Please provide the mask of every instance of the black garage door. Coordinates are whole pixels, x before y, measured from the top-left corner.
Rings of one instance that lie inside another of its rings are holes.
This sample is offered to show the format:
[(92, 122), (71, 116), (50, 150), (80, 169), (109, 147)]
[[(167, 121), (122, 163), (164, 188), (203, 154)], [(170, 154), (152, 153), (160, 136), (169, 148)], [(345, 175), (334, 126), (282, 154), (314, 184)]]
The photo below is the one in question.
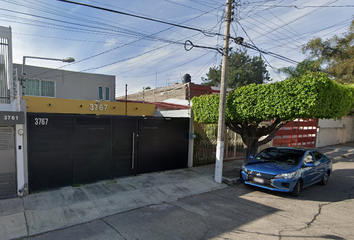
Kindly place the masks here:
[(145, 118), (143, 119), (139, 119), (139, 124), (138, 163), (138, 173), (142, 173), (155, 172), (164, 170), (165, 148), (165, 122), (163, 118), (158, 119), (154, 118)]
[(92, 182), (100, 180), (112, 178), (113, 177), (112, 173), (111, 132), (111, 117), (92, 118), (84, 117), (76, 117), (75, 132), (75, 172), (74, 170), (75, 178), (75, 183), (81, 183)]
[(55, 114), (40, 114), (28, 113), (28, 140), (29, 172), (29, 184), (30, 192), (52, 188), (95, 181), (134, 174), (160, 171), (187, 167), (188, 157), (188, 139), (189, 119), (176, 119), (106, 116), (86, 116)]
[(165, 123), (165, 170), (184, 168), (188, 167), (188, 156), (189, 134), (189, 119), (183, 118), (166, 118)]
[(36, 114), (28, 116), (28, 140), (29, 173), (30, 190), (34, 191), (42, 189), (65, 186), (73, 184), (74, 142), (74, 116), (59, 116), (51, 115)]

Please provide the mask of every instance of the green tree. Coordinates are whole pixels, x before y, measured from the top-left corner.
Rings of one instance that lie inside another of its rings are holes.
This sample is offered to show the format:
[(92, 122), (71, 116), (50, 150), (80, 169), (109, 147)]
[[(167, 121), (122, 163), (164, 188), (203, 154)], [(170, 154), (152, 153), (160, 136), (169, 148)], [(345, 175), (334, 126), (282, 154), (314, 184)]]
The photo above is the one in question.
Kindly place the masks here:
[(289, 67), (285, 67), (278, 69), (279, 74), (280, 73), (283, 73), (287, 75), (287, 78), (298, 78), (308, 73), (309, 72), (320, 72), (321, 70), (319, 61), (316, 60), (306, 59), (301, 62), (295, 67), (291, 66)]
[(309, 53), (310, 57), (319, 61), (325, 69), (327, 73), (337, 81), (341, 83), (354, 83), (354, 19), (349, 27), (349, 31), (341, 36), (335, 36), (329, 39), (323, 40), (320, 38), (315, 38), (309, 41), (303, 48), (303, 53)]
[[(245, 152), (245, 161), (248, 161), (250, 155), (255, 155), (259, 146), (264, 144), (273, 139), (277, 130), (281, 128), (284, 124), (297, 118), (312, 118), (337, 119), (346, 115), (354, 106), (354, 89), (352, 85), (341, 85), (332, 80), (325, 73), (308, 73), (307, 75), (303, 75), (299, 78), (288, 79), (280, 82), (260, 85), (253, 84), (235, 89), (228, 94), (226, 105), (226, 125), (233, 131), (241, 135), (243, 141)], [(218, 119), (219, 95), (204, 95), (192, 99), (194, 115), (197, 122), (204, 123), (217, 123)], [(271, 123), (265, 126), (260, 124), (266, 120), (271, 120)]]
[[(261, 84), (266, 83), (270, 81), (270, 76), (266, 68), (266, 65), (260, 56), (259, 57), (255, 56), (251, 57), (252, 56), (247, 55), (247, 51), (236, 50), (229, 55), (228, 76), (227, 83), (227, 87), (231, 88), (235, 88), (243, 86), (254, 83), (257, 84)], [(210, 68), (207, 74), (207, 78), (202, 78), (203, 85), (214, 86), (218, 86), (221, 81), (221, 64), (216, 67)]]

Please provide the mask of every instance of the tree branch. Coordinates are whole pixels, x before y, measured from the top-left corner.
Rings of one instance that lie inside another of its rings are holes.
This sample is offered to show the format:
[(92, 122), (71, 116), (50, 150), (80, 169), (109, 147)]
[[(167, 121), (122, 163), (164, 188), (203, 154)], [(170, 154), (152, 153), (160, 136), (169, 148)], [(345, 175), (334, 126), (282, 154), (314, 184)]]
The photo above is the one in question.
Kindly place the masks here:
[(241, 125), (240, 127), (240, 124), (232, 122), (228, 122), (227, 124), (226, 122), (227, 127), (231, 128), (230, 129), (238, 134), (242, 135), (243, 129)]
[[(272, 122), (269, 126), (265, 126), (263, 127), (258, 129), (258, 135), (259, 137), (264, 136), (271, 134), (278, 125), (279, 124), (283, 122), (281, 119), (275, 119), (273, 123)], [(283, 123), (282, 126), (284, 125)]]
[[(274, 125), (273, 130), (273, 131), (268, 134), (268, 136), (260, 141), (259, 140), (259, 145), (262, 145), (267, 143), (273, 139), (274, 138), (277, 131), (278, 130), (287, 123), (291, 121), (292, 120), (285, 120), (283, 121), (279, 120), (277, 124)], [(266, 135), (261, 135), (264, 136)]]

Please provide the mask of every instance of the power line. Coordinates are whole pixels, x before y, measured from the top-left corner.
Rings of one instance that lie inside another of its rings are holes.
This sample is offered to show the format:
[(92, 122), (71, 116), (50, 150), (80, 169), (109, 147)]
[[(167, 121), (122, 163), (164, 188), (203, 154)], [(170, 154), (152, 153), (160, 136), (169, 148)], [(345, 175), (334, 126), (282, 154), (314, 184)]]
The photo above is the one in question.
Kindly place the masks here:
[[(131, 45), (136, 42), (144, 39), (144, 37), (135, 41), (113, 48), (90, 57), (77, 61), (74, 63), (72, 64), (76, 64), (78, 63), (92, 58), (95, 57), (99, 56), (117, 49), (128, 45)], [(209, 13), (210, 12), (204, 12), (204, 13), (194, 17), (191, 19), (184, 21), (183, 23), (199, 17)], [(152, 36), (170, 29), (174, 27), (173, 26), (167, 29), (163, 30), (150, 35)], [(102, 67), (114, 64), (118, 62), (112, 62), (114, 63), (110, 63), (103, 66), (100, 67)], [(172, 43), (174, 43), (181, 44), (176, 41), (172, 42), (171, 41), (169, 45)], [(34, 76), (37, 76), (46, 73), (45, 71), (44, 73), (41, 73)], [(60, 68), (62, 68), (67, 66), (69, 65), (65, 65)], [(210, 11), (212, 11), (218, 8), (215, 8)], [(138, 55), (134, 57), (137, 57), (141, 55)], [(163, 46), (163, 47), (167, 46), (167, 45)], [(86, 71), (88, 70), (83, 70)], [(51, 71), (46, 71), (49, 72)], [(32, 77), (34, 77), (33, 75)]]
[(265, 60), (273, 70), (278, 76), (281, 80), (282, 79), (280, 75), (279, 75), (275, 69), (264, 56), (263, 53), (266, 54), (270, 54), (270, 52), (266, 52), (261, 50), (256, 47), (254, 43), (245, 30), (242, 25), (238, 22), (238, 24), (239, 24), (241, 28), (252, 43), (253, 45), (254, 46), (247, 44), (246, 44), (242, 42), (241, 43), (240, 45), (253, 49), (257, 51), (262, 55)]
[(274, 6), (270, 5), (254, 5), (252, 6), (259, 7), (270, 7), (275, 8), (273, 7), (288, 8), (302, 9), (309, 8), (319, 8), (317, 7), (324, 8), (350, 8), (354, 7), (354, 5), (341, 5), (323, 6), (313, 5), (301, 6), (299, 7), (295, 5), (278, 5)]
[(223, 36), (222, 34), (216, 33), (210, 33), (200, 29), (192, 27), (182, 25), (169, 22), (151, 18), (128, 13), (111, 9), (105, 8), (100, 7), (87, 4), (81, 3), (76, 2), (67, 0), (56, 0), (59, 1), (74, 4), (83, 6), (97, 9), (110, 12), (124, 15), (142, 19), (156, 22), (173, 26), (186, 29), (200, 32), (207, 36), (214, 36), (218, 35), (219, 36)]
[(177, 68), (183, 66), (199, 59), (211, 53), (209, 50), (207, 53), (206, 51), (206, 53), (191, 60), (183, 63), (183, 64), (178, 65), (172, 68), (158, 72), (153, 72), (155, 73), (148, 74), (137, 76), (122, 76), (116, 75), (117, 77), (132, 78), (138, 78), (142, 77), (153, 76), (153, 75), (163, 73)]

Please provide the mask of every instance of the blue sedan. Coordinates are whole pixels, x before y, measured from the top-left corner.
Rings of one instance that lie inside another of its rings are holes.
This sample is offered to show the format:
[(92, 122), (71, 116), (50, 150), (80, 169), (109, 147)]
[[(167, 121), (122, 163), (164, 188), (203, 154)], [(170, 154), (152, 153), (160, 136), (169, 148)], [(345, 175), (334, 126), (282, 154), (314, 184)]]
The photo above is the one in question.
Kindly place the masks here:
[(332, 160), (323, 154), (316, 150), (312, 149), (278, 147), (277, 147), (274, 147), (265, 149), (259, 153), (248, 162), (243, 165), (240, 174), (241, 181), (245, 184), (255, 186), (274, 191), (283, 192), (289, 192), (294, 196), (299, 196), (300, 190), (316, 183), (327, 184), (332, 171)]

